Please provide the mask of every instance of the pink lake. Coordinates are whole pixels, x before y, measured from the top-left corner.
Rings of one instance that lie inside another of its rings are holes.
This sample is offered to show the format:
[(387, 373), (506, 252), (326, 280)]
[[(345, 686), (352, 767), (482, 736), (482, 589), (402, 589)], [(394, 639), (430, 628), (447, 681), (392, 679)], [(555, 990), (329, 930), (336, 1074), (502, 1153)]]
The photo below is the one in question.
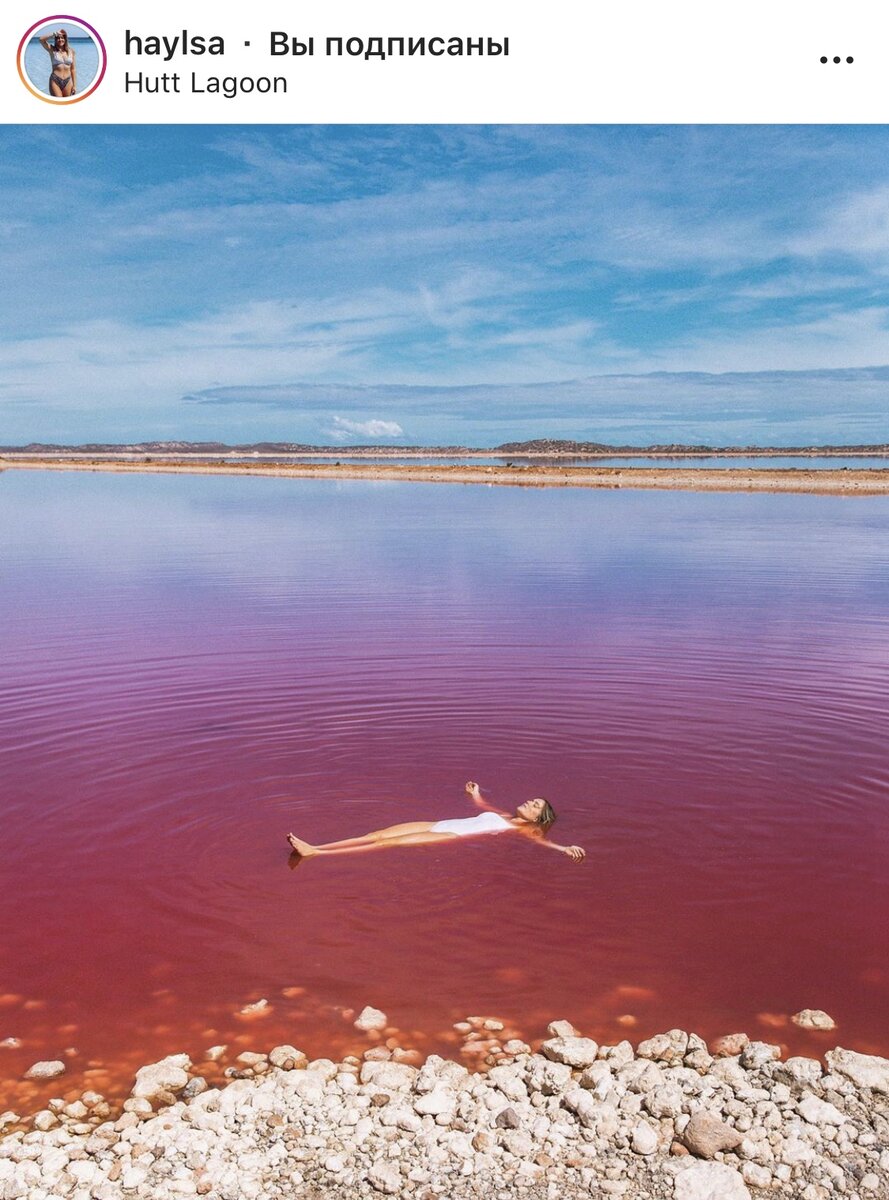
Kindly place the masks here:
[[(212, 1042), (263, 1050), (283, 1041), (329, 1057), (367, 1047), (350, 1013), (368, 1003), (385, 1010), (402, 1046), (454, 1052), (453, 1022), (473, 1013), (498, 1018), (530, 1040), (561, 1016), (603, 1042), (679, 1027), (710, 1037), (737, 1030), (813, 1055), (833, 1045), (889, 1053), (889, 803), (889, 542), (885, 499), (496, 488), (475, 486), (11, 472), (0, 475), (0, 619), (3, 631), (0, 732), (4, 832), (0, 892), (0, 1038), (21, 1038), (20, 1049), (0, 1049), (0, 1109), (61, 1092), (59, 1084), (25, 1088), (19, 1076), (35, 1059), (67, 1058), (66, 1090), (98, 1081), (109, 1096), (127, 1093), (135, 1067), (169, 1052), (200, 1054)], [(560, 814), (551, 836), (587, 847), (583, 865), (508, 836), (288, 866), (285, 832), (328, 841), (400, 821), (472, 815), (462, 784), (471, 777), (504, 807), (543, 793)], [(802, 1007), (823, 1008), (839, 1023), (835, 1034), (808, 1034), (787, 1022)], [(238, 1010), (267, 998), (267, 1015), (248, 1022)]]

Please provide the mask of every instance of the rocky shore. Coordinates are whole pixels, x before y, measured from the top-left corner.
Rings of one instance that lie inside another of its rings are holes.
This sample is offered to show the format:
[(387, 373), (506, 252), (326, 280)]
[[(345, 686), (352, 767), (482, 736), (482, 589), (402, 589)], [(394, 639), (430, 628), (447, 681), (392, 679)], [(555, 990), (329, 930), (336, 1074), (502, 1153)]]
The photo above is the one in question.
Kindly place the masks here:
[[(0, 1127), (22, 1126), (0, 1139), (0, 1200), (105, 1200), (205, 1196), (213, 1199), (407, 1196), (418, 1200), (613, 1197), (635, 1200), (753, 1200), (763, 1196), (811, 1200), (881, 1200), (889, 1196), (889, 1060), (836, 1047), (819, 1059), (795, 1057), (782, 1061), (780, 1047), (734, 1034), (707, 1045), (694, 1034), (674, 1029), (638, 1044), (598, 1045), (563, 1021), (554, 1022), (537, 1053), (518, 1039), (499, 1041), (500, 1022), (478, 1017), (459, 1024), (464, 1043), (495, 1064), (476, 1074), (458, 1062), (375, 1044), (359, 1058), (309, 1060), (293, 1045), (239, 1055), (226, 1088), (211, 1088), (185, 1053), (140, 1069), (122, 1114), (116, 1117), (102, 1096), (89, 1091), (76, 1101), (53, 1100), (26, 1123), (15, 1113), (0, 1114)], [(43, 1063), (30, 1068), (50, 1078), (63, 1064)], [(368, 1009), (359, 1018), (369, 1030), (382, 1015)], [(222, 1057), (225, 1046), (206, 1049), (204, 1063)]]

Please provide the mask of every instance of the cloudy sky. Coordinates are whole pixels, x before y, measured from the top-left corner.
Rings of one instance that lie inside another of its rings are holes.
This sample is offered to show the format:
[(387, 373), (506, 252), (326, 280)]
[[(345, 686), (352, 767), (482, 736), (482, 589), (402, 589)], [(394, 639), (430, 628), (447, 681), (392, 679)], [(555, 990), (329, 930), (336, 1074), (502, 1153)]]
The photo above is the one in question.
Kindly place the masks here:
[(889, 441), (889, 130), (885, 127), (6, 127), (0, 133), (0, 443), (164, 438), (476, 444), (547, 435), (640, 444), (655, 441), (780, 444)]

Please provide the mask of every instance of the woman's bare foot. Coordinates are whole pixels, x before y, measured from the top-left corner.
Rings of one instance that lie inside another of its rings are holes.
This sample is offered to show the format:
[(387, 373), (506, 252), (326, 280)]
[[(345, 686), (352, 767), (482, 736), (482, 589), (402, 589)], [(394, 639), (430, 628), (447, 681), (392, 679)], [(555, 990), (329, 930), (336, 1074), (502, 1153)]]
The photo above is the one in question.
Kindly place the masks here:
[(317, 854), (318, 850), (306, 842), (296, 837), (292, 832), (287, 835), (287, 840), (294, 852), (301, 857), (311, 857)]

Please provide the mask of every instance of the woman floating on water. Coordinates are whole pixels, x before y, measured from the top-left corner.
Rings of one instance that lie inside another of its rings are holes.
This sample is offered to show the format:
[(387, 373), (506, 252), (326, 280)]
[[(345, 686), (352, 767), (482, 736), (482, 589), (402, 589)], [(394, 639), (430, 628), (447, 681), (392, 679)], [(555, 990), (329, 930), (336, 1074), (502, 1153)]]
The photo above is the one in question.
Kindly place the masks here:
[[(68, 99), (76, 94), (76, 54), (69, 44), (66, 29), (59, 29), (52, 35), (39, 36), (39, 42), (50, 55), (52, 67), (49, 82), (49, 93), (55, 98)], [(49, 37), (54, 37), (54, 45), (50, 45)]]
[(466, 784), (466, 792), (482, 813), (477, 817), (444, 820), (435, 822), (426, 821), (403, 823), (366, 834), (360, 837), (314, 846), (288, 833), (287, 839), (295, 854), (301, 858), (353, 853), (406, 845), (422, 845), (450, 841), (456, 838), (510, 832), (518, 832), (533, 839), (539, 844), (568, 855), (573, 861), (580, 862), (585, 856), (585, 850), (578, 846), (562, 846), (548, 839), (545, 834), (556, 819), (556, 813), (545, 799), (538, 797), (522, 803), (513, 816), (495, 808), (483, 800), (477, 783), (471, 781)]

